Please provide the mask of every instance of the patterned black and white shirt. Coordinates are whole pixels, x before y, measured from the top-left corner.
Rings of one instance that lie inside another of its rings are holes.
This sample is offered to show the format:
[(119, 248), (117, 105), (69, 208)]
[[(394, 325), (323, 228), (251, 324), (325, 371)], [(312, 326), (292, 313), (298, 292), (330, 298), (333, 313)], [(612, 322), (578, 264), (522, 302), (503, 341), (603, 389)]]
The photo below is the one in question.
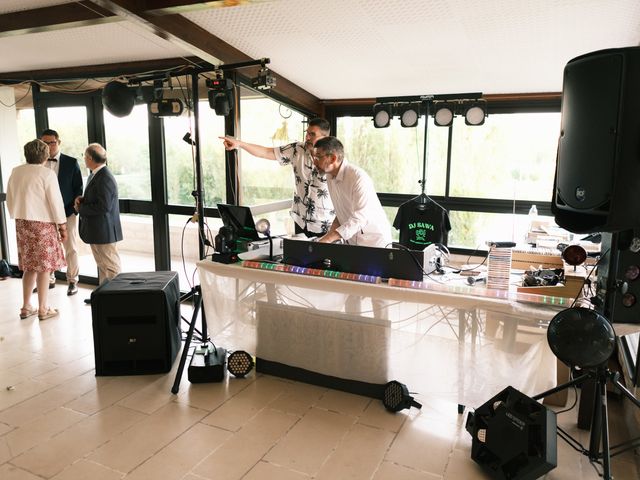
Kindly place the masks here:
[(306, 150), (303, 143), (298, 142), (274, 148), (276, 158), (281, 165), (292, 165), (295, 182), (294, 195), (290, 215), (298, 226), (311, 232), (325, 234), (331, 225), (335, 216), (334, 208), (328, 192), (326, 175), (321, 175), (314, 165), (310, 150)]

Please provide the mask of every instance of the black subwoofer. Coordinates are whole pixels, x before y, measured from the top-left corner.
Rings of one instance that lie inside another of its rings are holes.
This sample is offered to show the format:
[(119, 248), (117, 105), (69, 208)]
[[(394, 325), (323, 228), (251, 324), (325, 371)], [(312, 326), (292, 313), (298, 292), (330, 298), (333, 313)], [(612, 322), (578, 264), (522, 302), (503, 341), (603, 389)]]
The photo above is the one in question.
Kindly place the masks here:
[(141, 273), (122, 273), (94, 290), (91, 296), (96, 375), (129, 375), (168, 372), (180, 348), (181, 342), (180, 319), (180, 295), (178, 275), (176, 272), (143, 272)]

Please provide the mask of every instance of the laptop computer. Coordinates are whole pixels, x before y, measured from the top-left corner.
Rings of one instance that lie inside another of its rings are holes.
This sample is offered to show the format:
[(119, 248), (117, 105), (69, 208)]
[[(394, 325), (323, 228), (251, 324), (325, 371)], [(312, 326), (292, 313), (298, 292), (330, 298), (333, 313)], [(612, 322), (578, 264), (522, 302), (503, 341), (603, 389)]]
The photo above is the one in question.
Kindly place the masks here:
[(232, 230), (235, 235), (238, 240), (252, 241), (259, 240), (260, 238), (255, 226), (255, 223), (250, 208), (245, 206), (232, 205), (219, 203), (217, 206), (219, 212), (224, 226)]

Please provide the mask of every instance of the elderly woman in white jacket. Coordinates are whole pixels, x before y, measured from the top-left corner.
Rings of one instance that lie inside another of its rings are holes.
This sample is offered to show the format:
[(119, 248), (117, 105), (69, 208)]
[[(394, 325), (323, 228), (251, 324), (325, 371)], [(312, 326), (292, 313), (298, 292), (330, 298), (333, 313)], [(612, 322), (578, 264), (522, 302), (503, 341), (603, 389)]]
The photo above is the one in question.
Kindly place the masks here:
[[(37, 314), (41, 321), (58, 315), (58, 310), (49, 306), (47, 300), (48, 294), (49, 272), (57, 270), (66, 265), (61, 243), (66, 237), (66, 216), (56, 174), (44, 166), (49, 156), (49, 146), (40, 140), (34, 140), (24, 145), (24, 152), (27, 163), (14, 168), (9, 179), (7, 187), (7, 205), (11, 218), (15, 219), (19, 267), (23, 272), (23, 302), (20, 312), (20, 318), (25, 319)], [(33, 307), (30, 303), (34, 284), (38, 287), (38, 308)]]

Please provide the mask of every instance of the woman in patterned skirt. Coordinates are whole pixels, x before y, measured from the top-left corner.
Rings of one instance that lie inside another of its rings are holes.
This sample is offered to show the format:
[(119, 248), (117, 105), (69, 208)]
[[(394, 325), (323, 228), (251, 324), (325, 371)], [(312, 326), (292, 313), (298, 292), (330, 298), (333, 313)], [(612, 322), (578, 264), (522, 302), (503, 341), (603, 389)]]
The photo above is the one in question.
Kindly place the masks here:
[[(11, 218), (15, 219), (19, 267), (23, 272), (23, 302), (20, 312), (20, 318), (25, 319), (37, 314), (41, 321), (58, 315), (58, 310), (49, 306), (47, 301), (49, 280), (49, 272), (57, 270), (66, 265), (61, 243), (66, 237), (66, 217), (56, 174), (44, 166), (49, 156), (49, 148), (47, 144), (37, 139), (27, 143), (24, 147), (24, 152), (27, 163), (14, 168), (9, 179), (7, 187), (7, 205)], [(31, 306), (31, 299), (34, 283), (37, 287), (38, 297), (38, 308)]]

